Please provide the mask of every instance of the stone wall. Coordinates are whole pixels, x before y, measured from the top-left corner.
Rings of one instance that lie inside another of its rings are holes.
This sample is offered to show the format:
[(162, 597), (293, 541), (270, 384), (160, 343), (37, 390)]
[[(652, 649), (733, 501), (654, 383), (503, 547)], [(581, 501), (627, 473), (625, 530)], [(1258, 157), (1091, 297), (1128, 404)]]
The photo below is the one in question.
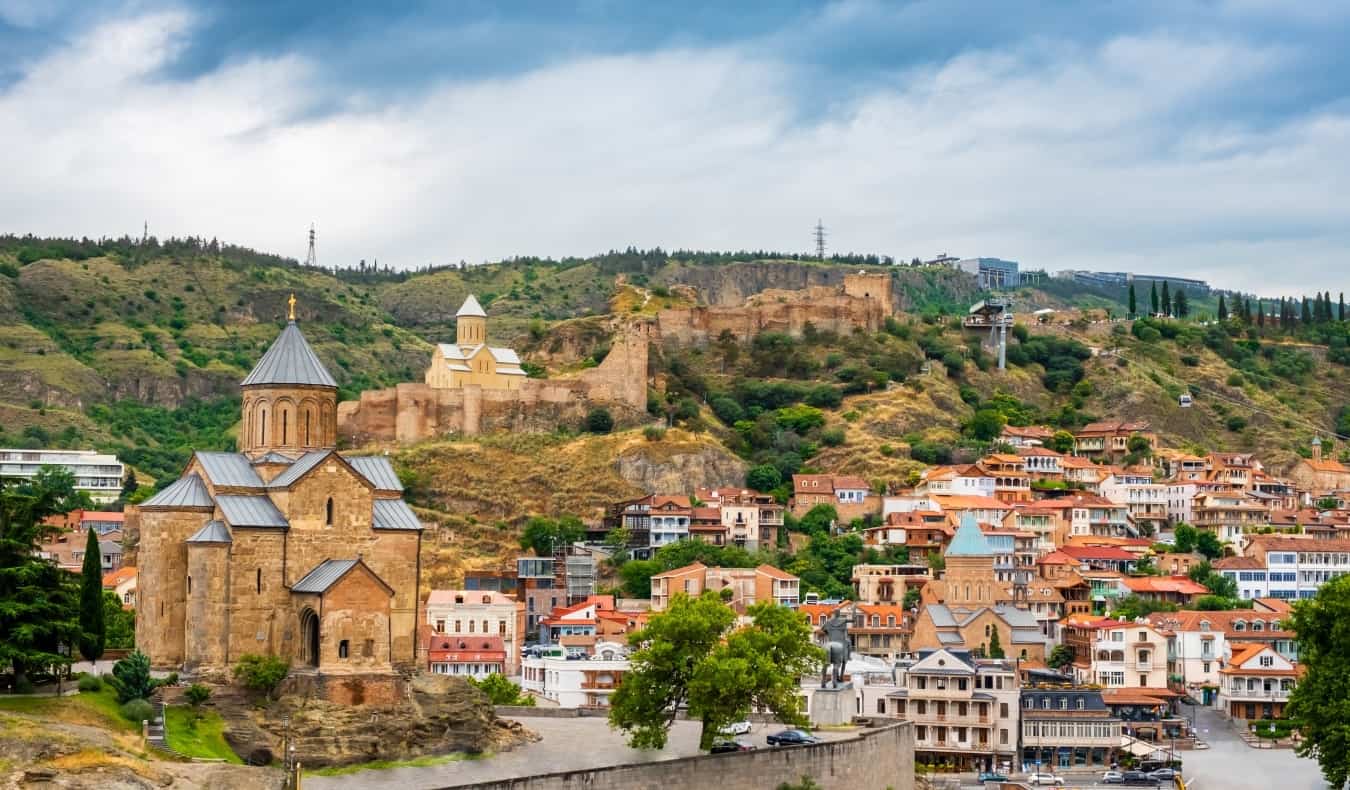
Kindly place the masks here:
[(582, 771), (559, 772), (471, 785), (445, 785), (442, 790), (471, 786), (480, 790), (676, 790), (680, 788), (730, 790), (768, 790), (784, 782), (795, 784), (807, 775), (826, 790), (914, 790), (914, 729), (909, 722), (898, 722), (848, 738), (810, 746), (770, 749), (719, 755), (707, 755), (670, 760), (623, 765)]
[(507, 390), (469, 386), (453, 389), (434, 388), (424, 383), (402, 383), (392, 388), (364, 391), (358, 400), (338, 404), (338, 436), (350, 444), (395, 441), (406, 444), (449, 433), (476, 435), (498, 431), (521, 432), (548, 432), (560, 425), (578, 426), (592, 407), (606, 406), (618, 421), (637, 421), (645, 414), (648, 374), (649, 324), (636, 324), (619, 331), (608, 355), (597, 367), (584, 371), (574, 379), (526, 379), (517, 389)]

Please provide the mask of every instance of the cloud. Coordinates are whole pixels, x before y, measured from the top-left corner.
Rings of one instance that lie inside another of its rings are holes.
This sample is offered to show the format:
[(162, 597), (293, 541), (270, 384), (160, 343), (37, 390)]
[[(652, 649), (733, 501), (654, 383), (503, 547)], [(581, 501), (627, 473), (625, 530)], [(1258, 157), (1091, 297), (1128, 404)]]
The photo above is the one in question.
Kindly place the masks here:
[[(9, 152), (0, 212), (12, 232), (97, 236), (136, 233), (145, 219), (159, 236), (203, 234), (300, 257), (310, 221), (318, 223), (320, 261), (347, 265), (363, 257), (399, 267), (527, 254), (562, 256), (627, 246), (806, 250), (815, 218), (822, 216), (839, 248), (909, 257), (943, 252), (1010, 257), (1032, 266), (1176, 272), (1273, 294), (1340, 287), (1348, 237), (1350, 110), (1333, 96), (1276, 115), (1245, 112), (1244, 96), (1297, 75), (1308, 53), (1291, 43), (1223, 33), (1198, 36), (1157, 29), (1091, 39), (1038, 37), (873, 70), (822, 109), (801, 85), (829, 83), (832, 73), (760, 40), (693, 43), (598, 54), (580, 51), (519, 72), (424, 74), (415, 90), (343, 83), (323, 58), (290, 50), (242, 52), (193, 74), (174, 71), (203, 25), (202, 16), (178, 10), (104, 21), (33, 59), (0, 94), (0, 149)], [(830, 24), (847, 26), (878, 12), (872, 5), (829, 8)]]

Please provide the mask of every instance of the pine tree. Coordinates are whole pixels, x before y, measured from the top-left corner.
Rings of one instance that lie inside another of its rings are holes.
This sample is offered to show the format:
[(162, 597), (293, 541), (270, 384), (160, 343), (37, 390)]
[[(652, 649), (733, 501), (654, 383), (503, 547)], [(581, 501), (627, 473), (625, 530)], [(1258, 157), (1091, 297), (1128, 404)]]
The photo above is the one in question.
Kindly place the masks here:
[(1258, 299), (1256, 317), (1258, 327), (1264, 330), (1265, 322), (1265, 313), (1263, 300)]
[(1307, 326), (1312, 324), (1311, 310), (1308, 299), (1305, 296), (1301, 301), (1301, 316), (1300, 318), (1302, 325)]
[(1225, 302), (1225, 298), (1222, 292), (1219, 296), (1217, 311), (1218, 320), (1225, 321), (1228, 319), (1228, 311)]
[(1155, 315), (1158, 314), (1160, 307), (1159, 298), (1156, 281), (1152, 281), (1151, 286), (1151, 315)]
[(1184, 289), (1178, 288), (1173, 300), (1174, 306), (1174, 310), (1176, 317), (1184, 319), (1189, 315), (1189, 306), (1187, 297)]
[(1132, 319), (1136, 317), (1137, 309), (1135, 285), (1132, 280), (1129, 285), (1128, 294), (1128, 310), (1130, 318)]
[(1344, 322), (1346, 319), (1346, 307), (1343, 291), (1339, 295), (1338, 320)]
[(87, 534), (86, 546), (81, 578), (80, 617), (81, 636), (79, 640), (79, 652), (88, 661), (97, 661), (103, 654), (106, 641), (106, 629), (103, 598), (101, 554), (97, 531), (91, 528)]
[(1005, 658), (1005, 653), (1001, 645), (998, 630), (995, 626), (992, 630), (987, 653), (988, 657), (992, 659), (1000, 659)]
[(1173, 307), (1168, 282), (1164, 281), (1161, 294), (1161, 309), (1164, 315), (1171, 316), (1173, 313)]

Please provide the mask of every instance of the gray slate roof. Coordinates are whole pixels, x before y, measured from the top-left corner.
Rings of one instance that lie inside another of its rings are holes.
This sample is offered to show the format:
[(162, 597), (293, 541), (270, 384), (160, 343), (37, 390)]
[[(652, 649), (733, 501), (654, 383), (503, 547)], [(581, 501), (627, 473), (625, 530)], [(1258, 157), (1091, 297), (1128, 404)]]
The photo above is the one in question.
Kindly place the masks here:
[(486, 313), (476, 298), (473, 294), (469, 294), (462, 305), (456, 313), (457, 317), (467, 316), (486, 317)]
[(232, 487), (263, 488), (264, 484), (246, 456), (240, 453), (218, 452), (198, 452), (195, 454), (207, 477), (215, 487)]
[(292, 593), (323, 593), (357, 564), (358, 560), (330, 560), (323, 561), (293, 585), (291, 589)]
[(241, 386), (280, 384), (301, 385), (312, 385), (336, 388), (337, 384), (303, 336), (295, 322), (291, 320), (285, 328), (245, 379), (241, 382)]
[(203, 528), (187, 539), (187, 543), (232, 543), (232, 537), (224, 522), (213, 520), (206, 524)]
[(328, 450), (307, 452), (294, 462), (290, 467), (275, 478), (268, 484), (268, 488), (284, 488), (295, 482), (329, 456), (334, 451)]
[(178, 480), (144, 502), (141, 506), (170, 507), (213, 507), (214, 503), (204, 483), (197, 474), (193, 473)]
[(391, 491), (402, 492), (404, 489), (388, 458), (383, 456), (359, 456), (355, 457), (343, 456), (346, 461), (372, 484), (378, 491)]
[(373, 512), (372, 525), (374, 529), (421, 530), (423, 525), (403, 499), (376, 499), (373, 503)]
[(226, 522), (232, 527), (255, 527), (288, 528), (290, 524), (266, 495), (218, 495), (217, 501)]
[(251, 462), (254, 464), (291, 464), (296, 460), (276, 451), (270, 451)]

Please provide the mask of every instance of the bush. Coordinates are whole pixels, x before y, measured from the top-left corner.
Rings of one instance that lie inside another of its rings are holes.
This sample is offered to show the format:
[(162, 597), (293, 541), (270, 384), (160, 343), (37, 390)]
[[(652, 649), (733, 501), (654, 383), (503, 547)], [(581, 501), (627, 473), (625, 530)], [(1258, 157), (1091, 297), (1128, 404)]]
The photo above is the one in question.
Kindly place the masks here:
[(1244, 385), (1245, 381), (1242, 375), (1237, 372), (1232, 372), (1227, 378), (1226, 382), (1229, 387), (1241, 387)]
[(150, 660), (145, 654), (138, 650), (115, 663), (110, 683), (117, 692), (118, 703), (125, 703), (138, 699), (148, 698), (158, 684), (150, 677)]
[(1245, 418), (1237, 415), (1234, 415), (1227, 418), (1226, 422), (1226, 426), (1229, 431), (1238, 432), (1243, 431), (1247, 426), (1247, 422)]
[(273, 656), (263, 656), (255, 654), (244, 654), (233, 669), (234, 679), (249, 689), (262, 692), (270, 696), (289, 672), (290, 661)]
[(845, 431), (840, 427), (834, 427), (823, 430), (821, 434), (821, 442), (825, 445), (831, 447), (835, 447), (843, 445), (846, 439)]
[(610, 433), (614, 426), (614, 420), (608, 409), (598, 407), (591, 410), (587, 415), (585, 419), (585, 430), (591, 433), (602, 434)]
[(78, 689), (82, 692), (97, 692), (101, 690), (103, 686), (102, 682), (97, 676), (91, 675), (85, 675), (78, 680)]
[(200, 683), (194, 683), (186, 689), (184, 696), (187, 702), (195, 709), (199, 708), (209, 700), (212, 692), (210, 688)]
[(644, 438), (648, 441), (661, 441), (666, 436), (666, 428), (654, 425), (649, 425), (644, 428), (643, 432)]
[(154, 706), (145, 699), (137, 698), (128, 701), (121, 705), (120, 711), (124, 718), (133, 722), (151, 721), (154, 717)]
[(746, 476), (746, 484), (748, 488), (763, 492), (772, 491), (783, 483), (783, 476), (779, 469), (771, 464), (762, 464), (749, 470)]
[(1198, 356), (1191, 354), (1185, 354), (1180, 357), (1180, 361), (1186, 366), (1191, 367), (1196, 367), (1200, 364), (1200, 360)]

